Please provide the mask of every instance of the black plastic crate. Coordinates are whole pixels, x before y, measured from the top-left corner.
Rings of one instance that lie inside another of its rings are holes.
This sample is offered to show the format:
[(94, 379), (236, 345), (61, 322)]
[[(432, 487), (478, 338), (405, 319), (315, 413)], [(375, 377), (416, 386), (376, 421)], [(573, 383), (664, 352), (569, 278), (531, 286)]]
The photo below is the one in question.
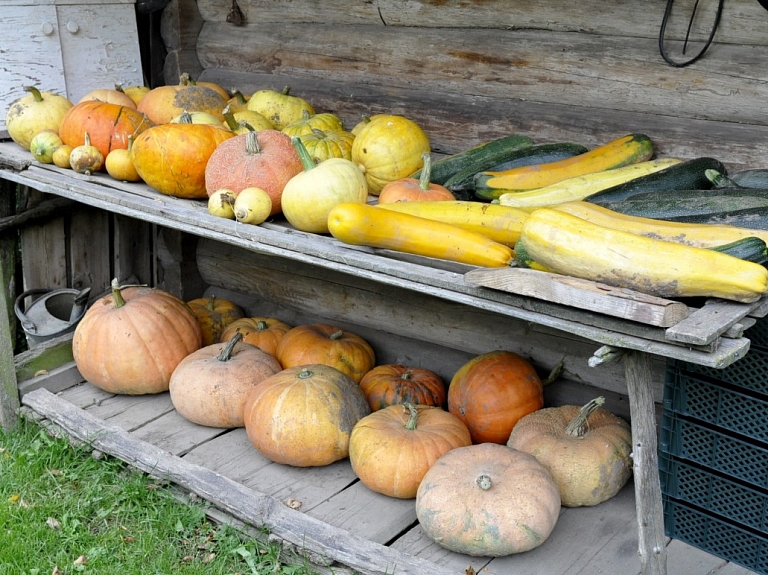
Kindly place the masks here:
[(768, 539), (760, 534), (733, 524), (726, 520), (699, 510), (663, 495), (665, 530), (667, 536), (677, 539), (734, 563), (738, 564), (763, 575), (768, 574)]
[(759, 443), (701, 423), (669, 410), (663, 410), (659, 447), (661, 451), (689, 461), (725, 475), (735, 478), (762, 489), (768, 489), (768, 447)]
[(750, 339), (752, 349), (756, 346), (768, 349), (768, 318), (758, 318), (755, 324), (744, 332), (744, 337)]
[(660, 481), (662, 493), (669, 496), (725, 518), (745, 527), (756, 529), (768, 538), (768, 491), (763, 491), (741, 483), (728, 476), (724, 476), (661, 452), (659, 458)]
[(679, 370), (668, 373), (664, 394), (664, 408), (696, 419), (765, 443), (768, 448), (768, 396), (742, 391), (743, 388), (727, 385), (719, 381), (713, 381)]
[(728, 366), (720, 369), (674, 360), (668, 361), (668, 369), (704, 375), (714, 380), (745, 388), (760, 393), (768, 395), (768, 349), (763, 349), (751, 346), (746, 355)]

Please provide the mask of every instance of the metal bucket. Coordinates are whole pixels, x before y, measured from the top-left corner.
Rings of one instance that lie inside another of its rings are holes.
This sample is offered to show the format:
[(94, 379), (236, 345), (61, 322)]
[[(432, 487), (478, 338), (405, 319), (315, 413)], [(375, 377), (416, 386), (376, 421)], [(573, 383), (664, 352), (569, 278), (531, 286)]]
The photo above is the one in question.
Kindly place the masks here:
[[(55, 289), (39, 288), (25, 291), (16, 298), (14, 308), (15, 313), (25, 333), (27, 343), (30, 349), (50, 339), (73, 331), (86, 310), (90, 287), (83, 290), (71, 289)], [(26, 297), (35, 295), (41, 295), (30, 304), (28, 308), (22, 311), (21, 307)]]

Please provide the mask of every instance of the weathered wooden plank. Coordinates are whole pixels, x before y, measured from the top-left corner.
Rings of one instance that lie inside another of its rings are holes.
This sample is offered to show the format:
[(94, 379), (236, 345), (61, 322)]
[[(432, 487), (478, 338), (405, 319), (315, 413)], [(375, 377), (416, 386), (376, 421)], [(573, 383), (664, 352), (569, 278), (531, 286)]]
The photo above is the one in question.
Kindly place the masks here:
[[(14, 360), (15, 337), (9, 322), (9, 311), (13, 307), (5, 276), (6, 270), (4, 264), (0, 269), (0, 331), (0, 427), (6, 430), (16, 427), (18, 421), (19, 397)], [(8, 247), (7, 243), (3, 242), (4, 247)]]
[[(532, 28), (563, 32), (577, 32), (593, 34), (657, 38), (666, 0), (657, 0), (641, 3), (624, 0), (609, 2), (602, 0), (587, 0), (580, 2), (578, 10), (564, 0), (548, 0), (537, 2), (534, 9), (527, 3), (510, 2), (506, 0), (476, 1), (457, 0), (438, 2), (403, 0), (392, 0), (318, 2), (310, 0), (296, 1), (287, 4), (280, 0), (239, 0), (239, 4), (247, 19), (246, 28), (251, 23), (308, 23), (342, 26), (352, 24), (371, 24), (385, 26), (409, 26), (447, 28), (476, 28), (491, 29)], [(744, 0), (736, 0), (726, 4), (716, 37), (718, 43), (760, 43), (765, 36), (764, 27), (765, 15), (758, 4)], [(197, 3), (201, 15), (206, 21), (225, 22), (231, 4), (230, 0), (201, 0)], [(681, 37), (685, 33), (694, 0), (675, 1), (668, 29)], [(708, 35), (712, 12), (717, 7), (708, 3), (697, 8), (701, 11), (693, 23), (692, 38), (700, 34)]]
[(631, 412), (631, 425), (633, 448), (632, 452), (635, 489), (636, 516), (638, 525), (638, 552), (641, 559), (641, 575), (666, 575), (666, 555), (661, 491), (658, 474), (657, 437), (656, 424), (650, 383), (652, 379), (651, 358), (641, 352), (633, 351), (625, 354), (623, 359)]
[(750, 313), (751, 309), (757, 309), (763, 306), (767, 297), (753, 304), (741, 304), (727, 300), (711, 299), (707, 301), (705, 305), (677, 324), (666, 330), (666, 337), (670, 340), (694, 345), (703, 343), (723, 333)]
[(674, 325), (689, 315), (688, 306), (683, 303), (652, 296), (631, 290), (613, 287), (596, 282), (531, 269), (515, 268), (504, 268), (499, 270), (481, 269), (468, 272), (463, 276), (468, 283), (541, 299), (660, 327), (668, 327)]
[(408, 86), (363, 84), (359, 79), (343, 83), (299, 75), (249, 74), (218, 68), (208, 68), (199, 77), (248, 90), (270, 88), (280, 90), (288, 84), (296, 94), (308, 96), (318, 111), (331, 111), (339, 114), (348, 126), (356, 124), (363, 114), (392, 113), (404, 115), (417, 121), (430, 137), (433, 151), (439, 153), (455, 153), (482, 142), (510, 133), (518, 133), (530, 136), (538, 143), (569, 141), (592, 147), (627, 133), (645, 133), (654, 140), (658, 155), (688, 159), (705, 155), (720, 159), (731, 170), (766, 167), (765, 153), (761, 143), (768, 140), (768, 127), (709, 120), (693, 120), (655, 114), (652, 110), (633, 112), (625, 110), (600, 110), (580, 102), (569, 104), (511, 100), (509, 92), (498, 98), (462, 91), (456, 93), (432, 89), (423, 89), (411, 82)]
[[(344, 26), (309, 24), (258, 24), (247, 31), (227, 24), (205, 23), (198, 38), (198, 53), (203, 68), (227, 68), (255, 74), (267, 73), (334, 80), (343, 86), (359, 84), (432, 91), (436, 108), (444, 104), (444, 93), (486, 96), (505, 100), (509, 110), (520, 100), (549, 104), (585, 106), (603, 111), (645, 112), (663, 110), (667, 116), (767, 125), (759, 114), (768, 95), (768, 87), (756, 71), (768, 55), (768, 46), (719, 45), (694, 68), (675, 69), (673, 82), (670, 78), (670, 67), (655, 56), (658, 40), (530, 30), (497, 30), (494, 34), (474, 29), (436, 29), (370, 26)], [(302, 93), (293, 88), (292, 93), (311, 99), (311, 93)], [(739, 89), (734, 91), (734, 76), (739, 77)], [(406, 59), (402, 54), (419, 54), (418, 58)]]
[(111, 243), (107, 241), (94, 241), (94, 238), (110, 238), (110, 223), (112, 216), (107, 212), (88, 209), (73, 214), (70, 221), (69, 234), (69, 247), (71, 266), (71, 287), (78, 289), (91, 288), (90, 298), (92, 302), (99, 293), (110, 286), (112, 263)]
[(393, 570), (402, 575), (423, 575), (427, 573), (438, 575), (453, 573), (432, 563), (367, 540), (353, 533), (331, 526), (282, 504), (273, 498), (254, 491), (217, 473), (187, 462), (152, 445), (134, 438), (122, 428), (101, 420), (42, 389), (24, 396), (23, 403), (48, 418), (76, 439), (87, 442), (94, 448), (125, 461), (141, 470), (167, 479), (211, 502), (236, 518), (255, 526), (263, 526), (289, 542), (354, 568), (364, 574), (377, 575), (391, 574)]
[[(133, 431), (144, 426), (148, 422), (172, 411), (173, 407), (168, 392), (161, 394), (136, 396), (112, 395), (87, 407), (93, 416), (107, 421), (113, 425), (118, 425), (128, 431)], [(68, 399), (69, 389), (61, 394), (62, 398)], [(83, 391), (77, 391), (78, 395)]]

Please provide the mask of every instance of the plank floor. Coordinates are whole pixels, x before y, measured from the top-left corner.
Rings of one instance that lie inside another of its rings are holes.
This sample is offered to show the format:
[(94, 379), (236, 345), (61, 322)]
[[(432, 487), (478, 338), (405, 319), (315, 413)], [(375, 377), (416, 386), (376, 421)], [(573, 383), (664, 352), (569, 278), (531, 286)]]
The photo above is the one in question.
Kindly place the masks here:
[[(472, 557), (449, 552), (426, 537), (416, 519), (413, 500), (393, 499), (370, 491), (355, 477), (347, 460), (317, 468), (296, 468), (274, 463), (264, 457), (251, 445), (243, 429), (222, 430), (197, 425), (184, 419), (174, 410), (168, 393), (148, 396), (113, 396), (83, 381), (57, 392), (57, 400), (80, 409), (108, 425), (119, 427), (134, 438), (151, 444), (186, 461), (216, 472), (256, 492), (270, 496), (314, 518), (369, 540), (434, 563), (440, 572), (471, 573), (490, 575), (636, 575), (641, 572), (638, 556), (633, 483), (629, 483), (616, 497), (596, 507), (563, 510), (553, 533), (542, 546), (526, 553), (493, 559)], [(745, 575), (753, 572), (676, 540), (668, 540), (668, 575)], [(336, 573), (350, 572), (338, 564), (339, 569), (326, 571)]]

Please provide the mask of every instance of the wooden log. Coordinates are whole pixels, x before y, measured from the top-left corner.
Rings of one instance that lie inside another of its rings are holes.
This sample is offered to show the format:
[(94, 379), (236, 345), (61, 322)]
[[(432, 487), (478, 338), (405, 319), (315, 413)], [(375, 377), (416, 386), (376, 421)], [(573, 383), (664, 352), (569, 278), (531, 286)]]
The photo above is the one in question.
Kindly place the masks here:
[(92, 448), (121, 459), (141, 471), (165, 478), (205, 499), (234, 517), (250, 525), (264, 528), (302, 549), (306, 549), (347, 565), (365, 574), (383, 575), (395, 572), (401, 575), (448, 575), (453, 573), (432, 563), (367, 540), (352, 533), (332, 526), (288, 507), (275, 498), (259, 493), (208, 469), (187, 462), (149, 443), (137, 439), (120, 427), (103, 421), (42, 389), (24, 395), (23, 404), (49, 419), (76, 439), (87, 442)]

